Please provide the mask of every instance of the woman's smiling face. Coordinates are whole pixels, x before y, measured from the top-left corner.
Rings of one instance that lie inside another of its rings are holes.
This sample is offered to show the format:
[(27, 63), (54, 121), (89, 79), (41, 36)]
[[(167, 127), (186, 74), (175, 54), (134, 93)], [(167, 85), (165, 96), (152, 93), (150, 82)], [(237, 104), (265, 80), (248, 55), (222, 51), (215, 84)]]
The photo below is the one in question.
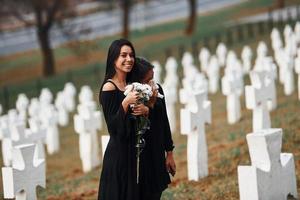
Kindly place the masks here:
[(124, 45), (123, 47), (122, 45), (119, 56), (115, 62), (115, 65), (116, 71), (120, 71), (125, 72), (127, 73), (131, 71), (134, 64), (134, 54), (130, 46)]

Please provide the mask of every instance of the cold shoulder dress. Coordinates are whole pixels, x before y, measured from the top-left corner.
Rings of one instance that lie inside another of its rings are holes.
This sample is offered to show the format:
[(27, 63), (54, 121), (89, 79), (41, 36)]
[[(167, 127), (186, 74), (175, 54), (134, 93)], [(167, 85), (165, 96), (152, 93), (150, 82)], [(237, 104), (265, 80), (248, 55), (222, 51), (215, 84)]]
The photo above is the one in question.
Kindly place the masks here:
[[(146, 146), (141, 154), (140, 171), (140, 180), (138, 186), (136, 183), (136, 160), (135, 137), (135, 123), (134, 119), (129, 112), (125, 113), (121, 103), (125, 97), (122, 91), (116, 87), (116, 90), (110, 91), (102, 91), (101, 95), (99, 98), (103, 111), (110, 137), (104, 156), (99, 188), (98, 200), (142, 200), (154, 193), (161, 192), (165, 189), (170, 182), (170, 178), (165, 165), (165, 152), (174, 148), (167, 116), (165, 103), (164, 99), (157, 99), (154, 108), (150, 109), (149, 118), (151, 123), (150, 128), (145, 135)], [(161, 87), (159, 92), (163, 93)]]
[(98, 200), (138, 200), (138, 191), (136, 181), (136, 164), (135, 166), (136, 159), (136, 155), (134, 143), (134, 122), (130, 114), (124, 112), (122, 105), (122, 102), (125, 96), (121, 90), (116, 87), (116, 89), (112, 91), (102, 91), (99, 100), (102, 106), (105, 119), (110, 137), (104, 156), (100, 181), (98, 197)]

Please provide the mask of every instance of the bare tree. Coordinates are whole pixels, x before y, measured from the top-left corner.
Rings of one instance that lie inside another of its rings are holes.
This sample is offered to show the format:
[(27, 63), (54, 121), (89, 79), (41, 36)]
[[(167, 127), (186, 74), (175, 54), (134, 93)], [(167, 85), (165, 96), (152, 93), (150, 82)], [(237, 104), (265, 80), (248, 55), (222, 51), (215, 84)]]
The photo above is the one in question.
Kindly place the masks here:
[(128, 38), (129, 36), (129, 17), (131, 2), (130, 0), (121, 0), (120, 2), (123, 13), (123, 19), (122, 17), (123, 23), (122, 22), (123, 27), (122, 35), (124, 38)]
[(196, 0), (188, 0), (189, 4), (189, 16), (187, 26), (185, 32), (187, 35), (191, 35), (193, 32), (195, 28), (196, 18)]
[[(50, 36), (50, 30), (55, 22), (64, 18), (68, 12), (69, 8), (68, 4), (69, 0), (1, 0), (6, 6), (10, 8), (11, 14), (27, 26), (36, 26), (38, 40), (42, 54), (43, 58), (43, 76), (49, 76), (55, 74), (55, 64), (53, 52), (51, 45)], [(25, 14), (33, 14), (34, 18), (33, 20), (27, 19)]]
[(285, 0), (277, 0), (277, 7), (280, 8), (284, 8), (285, 6)]

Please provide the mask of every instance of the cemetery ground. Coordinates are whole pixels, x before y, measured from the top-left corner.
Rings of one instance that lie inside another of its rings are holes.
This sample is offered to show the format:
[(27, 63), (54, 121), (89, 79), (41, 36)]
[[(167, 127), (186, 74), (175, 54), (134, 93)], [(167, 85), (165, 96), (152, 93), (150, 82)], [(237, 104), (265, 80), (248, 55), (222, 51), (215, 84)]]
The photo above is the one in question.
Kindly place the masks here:
[[(239, 199), (238, 189), (237, 168), (238, 165), (251, 165), (246, 139), (246, 134), (251, 132), (252, 123), (252, 111), (245, 109), (244, 96), (241, 100), (242, 104), (242, 117), (241, 121), (234, 125), (228, 125), (226, 117), (226, 98), (219, 92), (208, 96), (212, 103), (212, 125), (206, 125), (206, 134), (208, 147), (209, 169), (209, 176), (197, 182), (187, 180), (187, 168), (186, 147), (187, 137), (182, 135), (178, 132), (173, 133), (173, 137), (175, 145), (174, 155), (177, 166), (177, 172), (169, 187), (163, 194), (162, 199), (169, 200), (182, 200)], [(86, 174), (82, 172), (81, 162), (79, 156), (79, 136), (75, 133), (72, 122), (67, 128), (60, 128), (60, 135), (61, 149), (57, 154), (51, 155), (47, 155), (46, 162), (47, 166), (46, 177), (46, 190), (38, 188), (38, 199), (58, 200), (69, 199), (79, 200), (92, 199), (96, 199), (97, 195), (101, 166)], [(298, 193), (300, 193), (300, 104), (295, 91), (291, 96), (284, 96), (282, 86), (277, 86), (277, 94), (278, 106), (276, 110), (271, 112), (272, 128), (283, 128), (283, 141), (282, 152), (286, 152), (293, 153), (295, 159)], [(100, 140), (100, 135), (107, 134), (107, 130), (102, 130), (99, 134), (99, 142)], [(1, 183), (0, 197), (3, 198), (2, 182)], [(178, 104), (177, 108), (178, 114), (177, 118), (179, 119), (179, 113), (180, 105)], [(176, 130), (180, 130), (178, 121)], [(246, 86), (250, 81), (246, 79)]]

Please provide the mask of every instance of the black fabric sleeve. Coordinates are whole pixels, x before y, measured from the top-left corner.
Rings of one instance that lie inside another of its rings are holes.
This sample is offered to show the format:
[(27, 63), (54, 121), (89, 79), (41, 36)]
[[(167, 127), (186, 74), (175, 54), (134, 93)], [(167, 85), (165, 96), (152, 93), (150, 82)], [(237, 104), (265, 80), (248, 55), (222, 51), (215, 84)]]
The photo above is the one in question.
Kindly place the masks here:
[(126, 135), (126, 114), (121, 103), (117, 102), (116, 93), (115, 89), (114, 91), (102, 91), (101, 94), (101, 99), (102, 107), (107, 125), (108, 130), (110, 134), (120, 134), (125, 133)]
[[(165, 96), (162, 100), (163, 104), (162, 116), (162, 120), (164, 127), (164, 143), (165, 151), (172, 151), (174, 148), (174, 144), (172, 138), (171, 131), (167, 114), (165, 99)], [(159, 84), (159, 91), (163, 96), (164, 94), (162, 87)]]

